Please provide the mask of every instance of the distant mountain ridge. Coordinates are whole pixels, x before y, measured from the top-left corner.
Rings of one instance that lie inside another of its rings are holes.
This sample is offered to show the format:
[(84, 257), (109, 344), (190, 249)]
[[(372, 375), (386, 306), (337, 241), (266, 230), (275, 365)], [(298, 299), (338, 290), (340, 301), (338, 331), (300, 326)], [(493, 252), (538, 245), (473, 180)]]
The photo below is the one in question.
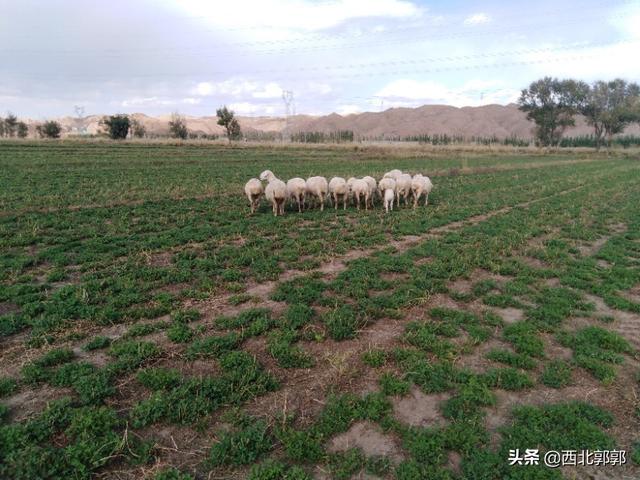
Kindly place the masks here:
[[(455, 107), (443, 105), (426, 105), (415, 108), (393, 108), (380, 112), (366, 112), (357, 114), (341, 115), (334, 113), (322, 116), (297, 115), (289, 118), (289, 132), (321, 132), (328, 133), (340, 130), (352, 130), (356, 136), (371, 138), (389, 138), (428, 134), (433, 135), (439, 134), (458, 135), (466, 137), (486, 137), (495, 136), (501, 139), (513, 136), (521, 138), (532, 138), (534, 126), (518, 108), (514, 103), (507, 105), (490, 105), (475, 107)], [(238, 116), (241, 128), (246, 132), (281, 133), (287, 128), (287, 122), (284, 117), (250, 117)], [(57, 120), (62, 124), (65, 135), (81, 132), (92, 134), (99, 132), (99, 122), (103, 115), (94, 115), (82, 118), (64, 117)], [(201, 117), (186, 116), (187, 124), (190, 131), (198, 134), (223, 135), (223, 128), (217, 124), (217, 119), (214, 115)], [(154, 135), (168, 135), (168, 123), (170, 115), (154, 117), (139, 113), (131, 115), (145, 126), (148, 133)], [(565, 136), (574, 136), (591, 134), (594, 130), (579, 116), (575, 126), (566, 131)], [(632, 125), (624, 133), (640, 135), (640, 126)]]

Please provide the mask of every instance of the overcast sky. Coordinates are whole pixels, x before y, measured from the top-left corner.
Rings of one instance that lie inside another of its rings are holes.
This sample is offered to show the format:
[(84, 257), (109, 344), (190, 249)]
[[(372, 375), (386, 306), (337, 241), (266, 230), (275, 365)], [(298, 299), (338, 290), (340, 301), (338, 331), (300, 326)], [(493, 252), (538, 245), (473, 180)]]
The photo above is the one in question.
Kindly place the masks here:
[(144, 112), (155, 116), (176, 111), (190, 115), (213, 115), (217, 107), (225, 103), (241, 115), (283, 115), (282, 90), (292, 90), (297, 113), (318, 114), (337, 112), (342, 114), (424, 104), (475, 105), (514, 102), (520, 89), (543, 75), (568, 76), (589, 81), (618, 77), (640, 81), (640, 1), (522, 1), (297, 0), (93, 0), (0, 0), (0, 115), (6, 111), (36, 119), (74, 114), (74, 105), (83, 105), (87, 114)]

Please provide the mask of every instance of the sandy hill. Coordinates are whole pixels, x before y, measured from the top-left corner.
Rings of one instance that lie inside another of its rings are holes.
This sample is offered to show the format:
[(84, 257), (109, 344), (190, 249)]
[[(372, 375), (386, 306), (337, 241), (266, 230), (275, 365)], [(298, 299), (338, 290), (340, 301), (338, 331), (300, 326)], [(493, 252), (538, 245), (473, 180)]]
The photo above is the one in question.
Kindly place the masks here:
[[(466, 137), (477, 136), (496, 136), (502, 139), (513, 135), (523, 138), (531, 138), (533, 126), (515, 104), (460, 108), (443, 105), (427, 105), (415, 108), (393, 108), (380, 112), (368, 112), (343, 116), (335, 113), (324, 116), (298, 115), (289, 119), (291, 132), (314, 131), (327, 133), (339, 130), (351, 130), (357, 135), (368, 137), (392, 137), (425, 134), (438, 134), (461, 135)], [(238, 116), (241, 126), (244, 132), (281, 132), (287, 127), (284, 117), (246, 117)], [(79, 119), (70, 117), (58, 119), (62, 124), (66, 133), (82, 131), (89, 133), (98, 133), (101, 116), (95, 115)], [(186, 116), (188, 126), (191, 131), (200, 134), (223, 134), (223, 129), (216, 122), (216, 117), (212, 115), (203, 117)], [(144, 124), (149, 134), (167, 135), (170, 115), (152, 117), (138, 112), (132, 116)], [(588, 126), (582, 118), (577, 118), (576, 125), (565, 133), (572, 136), (592, 133), (592, 128)], [(628, 128), (627, 134), (640, 134), (640, 127), (635, 125)]]

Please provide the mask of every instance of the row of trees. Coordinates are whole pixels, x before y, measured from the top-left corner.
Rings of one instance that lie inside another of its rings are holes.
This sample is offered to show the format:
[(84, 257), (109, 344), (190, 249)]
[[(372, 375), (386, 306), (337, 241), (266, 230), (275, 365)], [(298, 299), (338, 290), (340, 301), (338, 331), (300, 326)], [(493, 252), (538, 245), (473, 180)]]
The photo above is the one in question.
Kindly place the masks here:
[(0, 117), (0, 137), (12, 138), (14, 137), (23, 138), (27, 137), (28, 133), (28, 125), (24, 122), (19, 120), (17, 116), (12, 113), (8, 113), (5, 118)]
[[(117, 140), (126, 139), (130, 134), (134, 137), (143, 138), (146, 134), (146, 130), (144, 126), (134, 118), (123, 114), (109, 116), (103, 117), (100, 123), (104, 133), (113, 139)], [(240, 126), (233, 111), (225, 106), (217, 109), (218, 125), (224, 126), (229, 140), (239, 140), (242, 136)], [(188, 139), (190, 134), (187, 125), (186, 118), (178, 113), (173, 113), (168, 123), (169, 130), (171, 137), (178, 139)]]
[(622, 133), (629, 124), (640, 121), (640, 88), (638, 84), (619, 79), (608, 81), (597, 81), (590, 85), (581, 81), (546, 77), (532, 83), (528, 88), (523, 90), (518, 101), (520, 110), (527, 112), (527, 118), (535, 122), (535, 136), (537, 144), (544, 146), (556, 146), (560, 144), (564, 131), (569, 127), (575, 125), (575, 116), (579, 114), (584, 116), (588, 124), (593, 126), (597, 149), (606, 141), (610, 147), (614, 135)]

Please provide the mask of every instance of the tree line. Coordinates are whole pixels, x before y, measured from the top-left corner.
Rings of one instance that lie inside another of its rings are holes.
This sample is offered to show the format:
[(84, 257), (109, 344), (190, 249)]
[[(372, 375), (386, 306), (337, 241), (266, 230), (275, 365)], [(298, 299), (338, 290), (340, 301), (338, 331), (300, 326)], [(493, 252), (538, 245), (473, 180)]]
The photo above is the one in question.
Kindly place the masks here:
[(621, 133), (631, 123), (640, 122), (640, 88), (638, 84), (620, 79), (609, 81), (597, 81), (591, 84), (582, 81), (545, 77), (530, 84), (528, 88), (522, 90), (518, 102), (520, 110), (527, 113), (527, 118), (536, 124), (534, 134), (538, 146), (561, 146), (562, 136), (567, 128), (575, 125), (575, 115), (582, 115), (594, 130), (595, 147), (600, 148), (605, 142), (610, 147), (614, 135)]
[[(101, 133), (115, 140), (122, 140), (129, 137), (144, 138), (147, 134), (145, 126), (134, 117), (126, 114), (117, 114), (103, 117), (100, 121)], [(16, 115), (8, 113), (6, 118), (0, 117), (0, 137), (13, 138), (13, 137), (24, 138), (28, 136), (29, 129), (26, 123), (18, 120)], [(217, 109), (218, 125), (224, 126), (228, 140), (238, 140), (242, 138), (241, 129), (233, 111), (224, 106)], [(178, 139), (188, 139), (191, 135), (187, 126), (186, 118), (178, 113), (173, 113), (168, 123), (170, 137)], [(35, 130), (40, 137), (53, 139), (60, 138), (63, 129), (59, 122), (50, 120), (36, 126)]]

